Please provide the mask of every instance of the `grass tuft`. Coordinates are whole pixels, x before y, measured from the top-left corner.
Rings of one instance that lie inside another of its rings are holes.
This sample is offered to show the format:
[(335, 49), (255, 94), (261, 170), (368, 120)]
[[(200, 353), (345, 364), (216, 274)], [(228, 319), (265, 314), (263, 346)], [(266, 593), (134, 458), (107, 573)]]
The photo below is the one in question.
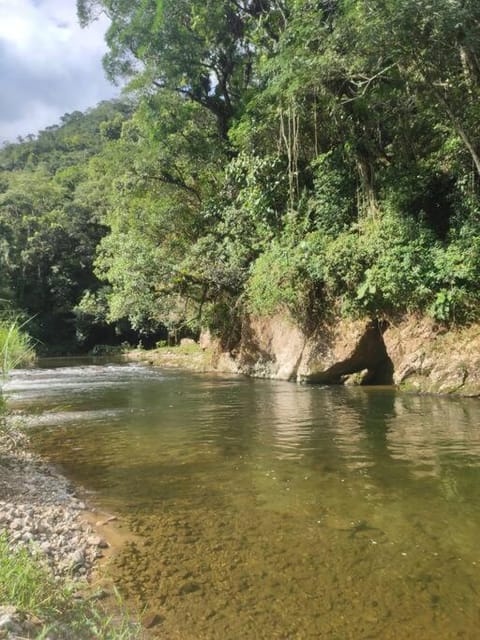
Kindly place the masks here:
[(36, 615), (46, 614), (50, 615), (61, 609), (64, 603), (63, 598), (63, 592), (59, 592), (53, 579), (46, 568), (42, 566), (41, 562), (30, 556), (26, 549), (12, 551), (4, 533), (0, 538), (0, 602), (12, 605), (21, 610), (27, 610)]
[(5, 377), (11, 369), (21, 365), (30, 364), (34, 359), (34, 350), (32, 342), (29, 336), (24, 330), (26, 322), (22, 324), (17, 320), (0, 320), (0, 373)]
[(52, 636), (72, 640), (89, 640), (93, 638), (100, 640), (138, 640), (143, 637), (140, 626), (131, 620), (125, 610), (117, 594), (117, 610), (114, 614), (108, 613), (101, 609), (97, 603), (88, 598), (86, 592), (83, 597), (78, 597), (78, 586), (71, 582), (55, 580), (48, 568), (42, 563), (41, 558), (25, 549), (12, 549), (4, 533), (0, 537), (0, 604), (13, 606), (21, 612), (37, 619), (39, 627), (35, 636), (38, 640)]

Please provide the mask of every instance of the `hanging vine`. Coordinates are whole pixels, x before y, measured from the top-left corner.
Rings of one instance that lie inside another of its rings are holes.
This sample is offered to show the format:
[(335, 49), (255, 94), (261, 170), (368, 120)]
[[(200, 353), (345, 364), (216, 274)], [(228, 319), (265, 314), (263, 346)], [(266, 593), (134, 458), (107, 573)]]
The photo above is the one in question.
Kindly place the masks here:
[(286, 152), (288, 164), (289, 201), (290, 209), (294, 209), (295, 205), (298, 200), (299, 192), (299, 169), (298, 164), (300, 144), (300, 116), (298, 112), (297, 106), (293, 101), (289, 101), (288, 107), (280, 109), (280, 149)]

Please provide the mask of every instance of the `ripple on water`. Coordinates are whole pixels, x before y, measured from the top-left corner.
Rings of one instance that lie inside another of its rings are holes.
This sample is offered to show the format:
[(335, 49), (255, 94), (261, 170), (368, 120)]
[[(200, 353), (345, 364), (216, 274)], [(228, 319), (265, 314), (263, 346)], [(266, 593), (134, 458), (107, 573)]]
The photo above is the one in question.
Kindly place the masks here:
[(71, 424), (77, 427), (84, 425), (95, 423), (109, 423), (113, 420), (118, 421), (126, 411), (121, 409), (106, 409), (104, 410), (92, 410), (72, 411), (68, 410), (58, 411), (47, 411), (42, 413), (26, 415), (23, 418), (26, 426), (32, 428), (63, 426)]
[(480, 559), (478, 551), (480, 464), (480, 408), (477, 402), (410, 396), (385, 390), (305, 388), (285, 383), (193, 375), (116, 365), (111, 367), (72, 367), (16, 374), (10, 384), (10, 399), (30, 410), (37, 449), (62, 466), (72, 478), (94, 492), (100, 505), (122, 514), (142, 543), (127, 546), (115, 561), (113, 572), (124, 595), (153, 609), (164, 619), (159, 634), (184, 640), (331, 639), (444, 640), (460, 637), (476, 639), (479, 619)]

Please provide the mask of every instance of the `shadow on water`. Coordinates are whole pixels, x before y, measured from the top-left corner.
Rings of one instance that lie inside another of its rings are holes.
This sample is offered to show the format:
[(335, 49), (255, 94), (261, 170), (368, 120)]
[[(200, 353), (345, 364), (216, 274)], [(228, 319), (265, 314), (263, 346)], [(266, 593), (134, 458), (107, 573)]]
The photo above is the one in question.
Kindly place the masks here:
[(70, 367), (15, 375), (10, 388), (10, 403), (29, 412), (37, 449), (64, 469), (70, 477), (94, 493), (98, 505), (120, 512), (144, 543), (127, 547), (115, 560), (111, 569), (122, 593), (163, 616), (158, 637), (214, 640), (274, 638), (402, 639), (414, 636), (427, 640), (477, 636), (480, 581), (478, 552), (480, 459), (480, 408), (477, 402), (404, 395), (389, 389), (325, 389), (278, 382), (161, 372), (140, 367)]

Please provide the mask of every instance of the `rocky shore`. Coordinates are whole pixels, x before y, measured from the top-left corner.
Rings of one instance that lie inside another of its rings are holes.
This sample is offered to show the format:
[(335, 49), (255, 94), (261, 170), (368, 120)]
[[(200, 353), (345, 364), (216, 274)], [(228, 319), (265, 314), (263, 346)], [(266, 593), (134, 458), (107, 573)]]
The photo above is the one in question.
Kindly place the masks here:
[[(0, 535), (5, 535), (12, 550), (23, 547), (49, 567), (55, 579), (60, 581), (65, 578), (86, 584), (91, 576), (96, 560), (100, 558), (109, 544), (99, 536), (85, 518), (86, 506), (75, 494), (70, 483), (53, 468), (28, 450), (28, 438), (21, 430), (3, 425), (0, 431)], [(31, 633), (35, 624), (25, 612), (19, 612), (9, 606), (2, 606), (0, 610), (0, 638), (37, 637)]]

